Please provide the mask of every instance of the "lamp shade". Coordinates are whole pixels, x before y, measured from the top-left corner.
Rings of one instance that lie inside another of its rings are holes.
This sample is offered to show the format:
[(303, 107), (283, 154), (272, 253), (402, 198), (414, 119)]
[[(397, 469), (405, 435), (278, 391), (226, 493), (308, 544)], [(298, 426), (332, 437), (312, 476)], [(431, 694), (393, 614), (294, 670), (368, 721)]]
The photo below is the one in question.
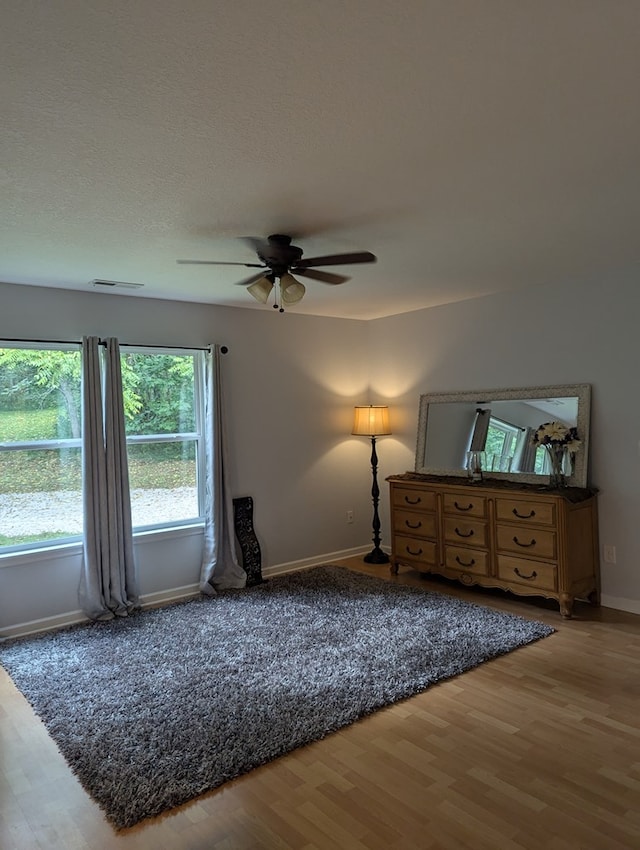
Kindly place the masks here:
[(304, 296), (306, 289), (304, 285), (298, 281), (289, 273), (285, 273), (280, 277), (281, 296), (282, 302), (287, 305), (293, 304), (299, 302)]
[(365, 436), (378, 436), (391, 434), (389, 422), (389, 410), (387, 405), (369, 405), (367, 406), (356, 406), (354, 409), (354, 422), (351, 434)]
[(251, 294), (253, 298), (261, 303), (266, 304), (268, 298), (270, 293), (273, 288), (273, 282), (268, 275), (260, 278), (254, 283), (247, 287), (247, 291)]

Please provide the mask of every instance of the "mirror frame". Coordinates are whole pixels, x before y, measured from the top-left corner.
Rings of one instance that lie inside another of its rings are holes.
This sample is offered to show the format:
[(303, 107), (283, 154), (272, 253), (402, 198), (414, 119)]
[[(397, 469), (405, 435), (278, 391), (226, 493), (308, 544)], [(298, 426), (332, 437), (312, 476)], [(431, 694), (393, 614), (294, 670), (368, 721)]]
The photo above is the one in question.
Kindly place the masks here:
[[(575, 453), (574, 471), (567, 480), (568, 486), (587, 488), (588, 469), (591, 385), (587, 384), (562, 385), (455, 392), (451, 393), (427, 393), (420, 396), (415, 465), (415, 472), (428, 475), (452, 476), (467, 478), (467, 470), (462, 468), (456, 469), (447, 469), (424, 466), (430, 404), (461, 402), (473, 403), (479, 405), (494, 401), (511, 401), (541, 398), (550, 398), (577, 397), (578, 401), (577, 426), (579, 438), (582, 444), (579, 451)], [(511, 472), (507, 473), (488, 471), (483, 471), (483, 479), (497, 479), (519, 483), (531, 483), (543, 486), (548, 483), (548, 475), (544, 474)]]

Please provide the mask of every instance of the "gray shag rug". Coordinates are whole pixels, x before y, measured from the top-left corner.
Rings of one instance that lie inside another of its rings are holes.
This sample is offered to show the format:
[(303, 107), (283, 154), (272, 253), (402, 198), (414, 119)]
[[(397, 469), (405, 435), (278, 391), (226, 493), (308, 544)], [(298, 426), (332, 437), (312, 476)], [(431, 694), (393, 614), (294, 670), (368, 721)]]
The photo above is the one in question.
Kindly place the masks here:
[(214, 598), (200, 598), (104, 623), (85, 624), (0, 644), (0, 661), (40, 718), (84, 788), (96, 800), (116, 829), (126, 828), (191, 799), (296, 748), (319, 739), (361, 717), (553, 632), (549, 626), (440, 594), (379, 579), (334, 566), (322, 566), (276, 578), (243, 591), (227, 591)]

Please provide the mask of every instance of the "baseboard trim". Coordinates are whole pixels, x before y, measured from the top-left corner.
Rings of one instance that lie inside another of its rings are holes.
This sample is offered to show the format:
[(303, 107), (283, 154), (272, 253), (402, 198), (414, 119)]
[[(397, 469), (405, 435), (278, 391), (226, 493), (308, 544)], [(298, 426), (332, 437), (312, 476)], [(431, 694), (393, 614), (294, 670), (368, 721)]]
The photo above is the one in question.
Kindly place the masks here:
[[(3, 628), (0, 641), (12, 638), (21, 637), (54, 630), (90, 621), (80, 609), (57, 615), (16, 624)], [(321, 556), (284, 563), (265, 568), (262, 572), (265, 578), (286, 574), (348, 558), (364, 555), (370, 550), (367, 546), (325, 554)], [(162, 606), (196, 597), (200, 594), (198, 584), (190, 584), (142, 595), (140, 602), (143, 609)], [(604, 595), (600, 599), (603, 607), (640, 615), (640, 601)]]
[(365, 554), (370, 551), (370, 547), (359, 547), (347, 550), (343, 550), (297, 561), (287, 562), (269, 567), (262, 570), (263, 577), (268, 578), (274, 576), (298, 571), (309, 567), (323, 565), (336, 560), (340, 560)]
[(601, 595), (601, 605), (604, 607), (640, 615), (640, 601), (606, 595)]
[[(80, 609), (61, 614), (12, 625), (3, 628), (0, 640), (25, 636), (58, 629), (90, 621)], [(266, 568), (262, 573), (265, 578), (298, 571), (310, 567), (325, 564), (334, 561), (366, 554), (369, 547), (361, 547), (326, 554), (321, 556), (289, 562)], [(156, 607), (184, 600), (198, 596), (200, 592), (197, 583), (142, 595), (140, 600), (142, 609)]]
[(198, 584), (188, 585), (148, 594), (143, 595), (140, 600), (142, 609), (155, 607), (180, 601), (198, 596), (200, 593)]
[[(0, 640), (36, 634), (42, 632), (47, 632), (82, 623), (90, 622), (89, 618), (80, 610), (76, 610), (57, 615), (16, 624), (3, 628)], [(140, 599), (142, 609), (151, 608), (194, 597), (199, 594), (199, 586), (194, 584), (143, 595)]]
[(82, 611), (78, 610), (54, 616), (24, 622), (8, 626), (4, 628), (0, 637), (0, 641), (11, 638), (28, 636), (42, 632), (52, 631), (82, 622), (89, 622), (89, 618), (84, 615)]

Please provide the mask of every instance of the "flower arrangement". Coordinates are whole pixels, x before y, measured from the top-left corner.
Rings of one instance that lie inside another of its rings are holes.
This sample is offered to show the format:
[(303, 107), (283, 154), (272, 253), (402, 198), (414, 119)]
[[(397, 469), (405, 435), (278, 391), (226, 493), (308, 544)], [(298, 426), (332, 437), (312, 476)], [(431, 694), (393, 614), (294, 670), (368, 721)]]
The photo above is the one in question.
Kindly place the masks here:
[(568, 453), (573, 467), (573, 457), (576, 451), (580, 448), (581, 442), (578, 436), (577, 428), (568, 426), (561, 422), (555, 421), (542, 424), (535, 432), (532, 438), (532, 443), (535, 447), (542, 445), (547, 451), (551, 467), (550, 484), (554, 487), (561, 487), (565, 485), (564, 466), (565, 457)]
[(554, 447), (561, 448), (573, 455), (580, 448), (581, 442), (578, 437), (577, 427), (570, 427), (561, 422), (554, 421), (542, 424), (535, 432), (532, 439), (534, 445), (542, 445), (546, 447)]

